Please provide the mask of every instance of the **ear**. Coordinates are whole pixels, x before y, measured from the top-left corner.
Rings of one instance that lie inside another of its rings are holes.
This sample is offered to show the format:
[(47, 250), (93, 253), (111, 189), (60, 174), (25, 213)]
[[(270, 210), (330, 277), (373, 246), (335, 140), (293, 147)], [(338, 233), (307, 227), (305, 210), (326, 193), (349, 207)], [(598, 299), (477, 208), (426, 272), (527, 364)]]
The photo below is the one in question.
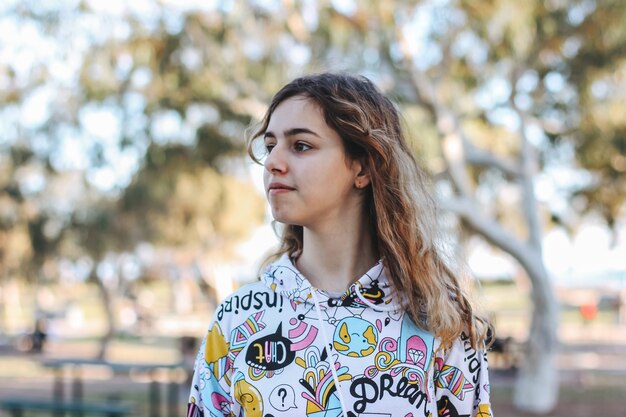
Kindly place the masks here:
[(367, 187), (371, 182), (371, 178), (369, 172), (369, 170), (364, 162), (359, 160), (353, 160), (353, 166), (355, 174), (354, 184), (355, 188), (359, 189), (363, 189)]

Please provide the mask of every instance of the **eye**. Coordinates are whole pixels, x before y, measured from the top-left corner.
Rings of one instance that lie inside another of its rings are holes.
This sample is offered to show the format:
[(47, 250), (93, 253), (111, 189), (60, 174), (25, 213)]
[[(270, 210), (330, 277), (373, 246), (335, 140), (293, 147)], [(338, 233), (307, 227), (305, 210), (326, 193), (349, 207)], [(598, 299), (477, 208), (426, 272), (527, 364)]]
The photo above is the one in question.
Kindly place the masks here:
[(263, 148), (264, 150), (266, 155), (270, 153), (274, 148), (276, 145), (276, 141), (274, 138), (270, 137), (266, 137), (265, 139), (264, 137)]
[(303, 142), (296, 142), (294, 145), (294, 150), (297, 152), (303, 152), (308, 150), (312, 148), (311, 146)]

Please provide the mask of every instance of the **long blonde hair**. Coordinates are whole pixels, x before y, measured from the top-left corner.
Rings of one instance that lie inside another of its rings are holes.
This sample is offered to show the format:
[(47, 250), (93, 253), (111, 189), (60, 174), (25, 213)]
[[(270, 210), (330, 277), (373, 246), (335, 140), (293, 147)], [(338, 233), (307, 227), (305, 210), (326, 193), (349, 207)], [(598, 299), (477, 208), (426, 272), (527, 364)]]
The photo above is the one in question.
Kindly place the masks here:
[[(260, 163), (260, 159), (254, 152), (256, 139), (262, 137), (277, 106), (287, 99), (296, 96), (306, 97), (320, 106), (327, 124), (341, 135), (348, 158), (361, 161), (370, 175), (371, 183), (366, 191), (366, 206), (375, 247), (383, 261), (395, 290), (404, 296), (406, 312), (416, 324), (439, 337), (443, 346), (448, 346), (464, 332), (474, 348), (484, 346), (488, 326), (486, 320), (477, 315), (468, 295), (459, 278), (446, 263), (437, 242), (439, 231), (435, 205), (427, 174), (417, 163), (404, 137), (398, 112), (392, 102), (367, 78), (345, 74), (323, 73), (298, 78), (283, 87), (274, 97), (260, 125), (248, 138), (248, 152), (253, 160)], [(280, 248), (271, 258), (275, 259), (285, 253), (294, 258), (301, 254), (303, 243), (303, 227), (295, 225), (285, 225), (282, 232)]]

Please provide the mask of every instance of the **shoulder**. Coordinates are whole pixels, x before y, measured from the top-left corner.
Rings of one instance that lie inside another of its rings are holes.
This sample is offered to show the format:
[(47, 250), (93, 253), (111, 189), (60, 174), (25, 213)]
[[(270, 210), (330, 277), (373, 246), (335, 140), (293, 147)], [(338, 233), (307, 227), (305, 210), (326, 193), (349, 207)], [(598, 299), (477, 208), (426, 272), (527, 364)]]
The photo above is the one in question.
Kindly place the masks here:
[(241, 287), (224, 299), (224, 301), (218, 305), (215, 311), (214, 320), (222, 325), (230, 323), (229, 327), (236, 326), (241, 322), (246, 321), (250, 316), (263, 311), (264, 312), (269, 308), (277, 308), (282, 309), (283, 300), (278, 294), (266, 286), (263, 282), (255, 281)]
[(452, 363), (464, 363), (466, 364), (472, 361), (482, 362), (486, 354), (486, 350), (482, 349), (477, 349), (473, 347), (470, 339), (465, 332), (458, 337), (449, 345), (444, 346), (443, 344), (439, 344), (437, 357), (442, 361), (449, 364)]
[(251, 292), (257, 292), (270, 291), (262, 281), (257, 280), (245, 284), (240, 287), (233, 292), (224, 299), (223, 303), (234, 300), (234, 299), (243, 297)]

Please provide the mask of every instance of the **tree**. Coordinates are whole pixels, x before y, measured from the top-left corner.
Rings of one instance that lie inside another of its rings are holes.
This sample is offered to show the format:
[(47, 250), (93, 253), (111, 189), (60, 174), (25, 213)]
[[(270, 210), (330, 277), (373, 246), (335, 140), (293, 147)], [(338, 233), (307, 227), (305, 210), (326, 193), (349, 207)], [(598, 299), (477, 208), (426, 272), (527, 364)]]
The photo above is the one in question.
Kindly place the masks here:
[[(288, 3), (281, 23), (294, 39), (307, 40), (313, 66), (354, 70), (368, 74), (397, 99), (419, 124), (422, 151), (433, 151), (432, 141), (439, 144), (439, 158), (431, 158), (431, 167), (444, 186), (443, 204), (458, 215), (464, 226), (515, 257), (527, 273), (532, 285), (533, 310), (524, 363), (515, 389), (514, 402), (521, 410), (543, 413), (555, 407), (558, 391), (556, 365), (558, 308), (542, 257), (542, 229), (552, 222), (569, 223), (593, 209), (603, 213), (610, 227), (622, 209), (626, 190), (624, 186), (624, 121), (617, 109), (623, 107), (624, 78), (613, 74), (624, 72), (624, 6), (619, 2), (578, 2), (537, 1), (520, 3), (505, 0), (489, 4), (467, 1), (373, 3), (348, 6), (340, 10), (326, 4), (320, 7), (310, 34), (303, 37), (294, 22), (304, 15), (297, 4)], [(561, 168), (579, 174), (582, 169), (592, 181), (553, 184), (559, 194), (538, 201), (535, 185), (542, 173)], [(513, 196), (514, 201), (504, 200), (503, 195)], [(566, 203), (572, 199), (578, 203), (573, 207)]]
[[(547, 2), (517, 4), (502, 2), (493, 8), (477, 7), (473, 2), (461, 3), (466, 18), (463, 27), (454, 25), (463, 33), (471, 28), (476, 38), (476, 46), (486, 48), (489, 64), (478, 67), (482, 74), (468, 66), (469, 55), (459, 62), (452, 53), (443, 55), (442, 62), (450, 68), (448, 72), (454, 79), (467, 80), (466, 89), (456, 92), (466, 96), (499, 79), (505, 91), (500, 100), (493, 100), (473, 115), (458, 117), (469, 112), (449, 102), (442, 113), (438, 91), (428, 94), (428, 85), (422, 77), (414, 81), (436, 121), (443, 140), (443, 152), (458, 199), (452, 201), (451, 208), (460, 215), (466, 225), (500, 248), (511, 254), (524, 267), (532, 284), (533, 315), (526, 350), (526, 360), (520, 372), (514, 395), (514, 402), (518, 408), (533, 412), (547, 412), (557, 403), (557, 377), (554, 361), (557, 348), (557, 307), (548, 275), (542, 260), (542, 224), (548, 223), (547, 219), (571, 218), (572, 214), (557, 206), (543, 206), (543, 216), (537, 200), (534, 185), (540, 172), (558, 165), (559, 154), (574, 144), (578, 162), (596, 176), (594, 183), (581, 188), (579, 184), (570, 184), (569, 194), (604, 195), (608, 198), (594, 198), (587, 200), (586, 208), (597, 207), (611, 226), (625, 199), (624, 175), (615, 171), (615, 157), (610, 163), (610, 153), (598, 154), (595, 167), (589, 163), (588, 147), (612, 148), (623, 154), (621, 125), (611, 134), (592, 137), (576, 129), (581, 114), (586, 114), (599, 104), (583, 93), (587, 88), (577, 74), (598, 71), (598, 64), (584, 53), (590, 51), (603, 62), (600, 72), (624, 65), (623, 41), (598, 45), (597, 40), (606, 40), (605, 31), (617, 30), (624, 41), (623, 24), (624, 9), (616, 4), (595, 8), (584, 2), (565, 5)], [(519, 185), (523, 216), (526, 220), (526, 236), (515, 238), (478, 208), (474, 184), (479, 183), (490, 171), (498, 171), (503, 187), (507, 182)], [(503, 154), (476, 145), (484, 134), (497, 133), (494, 128), (472, 133), (471, 119), (481, 119), (497, 123), (498, 114), (512, 118), (514, 129), (507, 133), (520, 144)], [(442, 44), (442, 49), (452, 51), (459, 38), (452, 38), (451, 42)], [(471, 176), (470, 165), (482, 167), (478, 175)], [(609, 198), (603, 190), (608, 183), (615, 192)], [(580, 42), (580, 53), (571, 50), (576, 42)], [(451, 79), (441, 75), (441, 83)]]
[[(215, 249), (226, 250), (263, 216), (261, 200), (240, 177), (243, 133), (256, 102), (239, 98), (239, 90), (257, 86), (240, 82), (239, 73), (229, 71), (233, 62), (223, 62), (200, 68), (199, 64), (220, 49), (225, 29), (221, 23), (212, 26), (200, 15), (186, 16), (179, 11), (163, 10), (154, 2), (152, 15), (129, 7), (120, 13), (81, 3), (79, 9), (66, 3), (54, 5), (24, 4), (2, 11), (2, 19), (36, 39), (33, 46), (25, 36), (1, 44), (3, 56), (20, 58), (1, 62), (0, 75), (7, 86), (1, 93), (5, 116), (19, 128), (6, 130), (1, 147), (14, 156), (2, 178), (3, 227), (17, 237), (18, 230), (28, 230), (34, 268), (39, 274), (46, 259), (61, 257), (76, 258), (86, 254), (93, 260), (91, 278), (100, 288), (109, 324), (100, 354), (104, 355), (106, 344), (114, 332), (110, 290), (105, 287), (97, 273), (97, 266), (109, 253), (132, 251), (138, 243), (153, 239), (158, 245), (195, 251), (197, 257)], [(68, 190), (82, 190), (78, 198), (68, 200), (57, 210), (49, 192), (56, 180), (70, 173), (79, 174)], [(40, 167), (36, 189), (24, 194), (18, 177), (31, 166)], [(3, 251), (2, 262), (6, 272), (22, 278), (29, 274), (13, 272)]]

